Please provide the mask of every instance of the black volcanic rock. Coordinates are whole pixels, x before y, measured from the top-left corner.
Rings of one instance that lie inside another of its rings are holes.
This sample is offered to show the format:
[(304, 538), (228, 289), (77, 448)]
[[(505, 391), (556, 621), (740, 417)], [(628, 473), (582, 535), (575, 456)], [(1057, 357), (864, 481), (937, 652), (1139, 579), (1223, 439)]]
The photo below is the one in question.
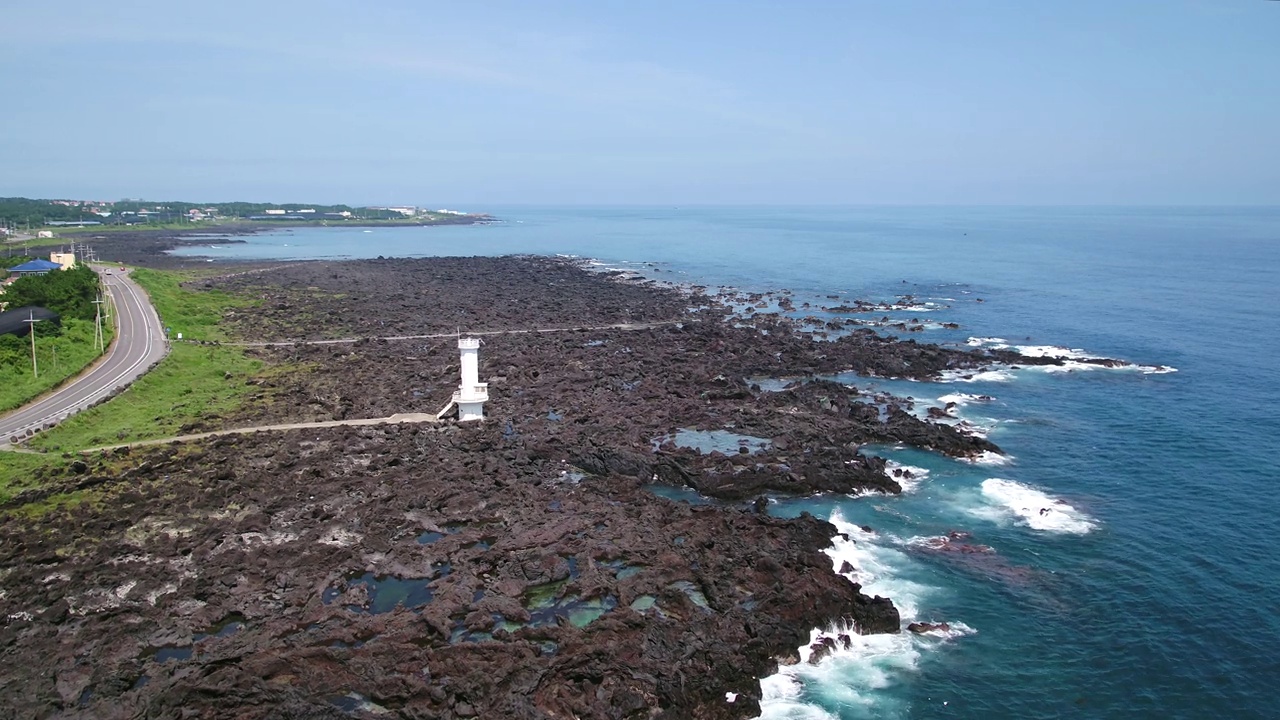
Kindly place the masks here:
[[(816, 380), (765, 393), (746, 378), (807, 377), (844, 371), (927, 380), (944, 371), (982, 367), (1005, 357), (895, 340), (864, 329), (830, 342), (814, 343), (788, 318), (756, 312), (744, 328), (724, 321), (730, 312), (700, 290), (670, 288), (593, 273), (555, 259), (510, 257), (303, 263), (201, 279), (191, 289), (226, 291), (256, 302), (223, 320), (240, 339), (253, 342), (350, 338), (359, 342), (249, 347), (265, 370), (243, 381), (248, 404), (199, 421), (206, 428), (434, 413), (444, 406), (459, 381), (455, 331), (485, 332), (480, 371), (490, 390), (485, 422), (342, 427), (256, 434), (106, 454), (7, 501), (0, 517), (0, 663), (0, 711), (39, 717), (350, 717), (342, 708), (371, 703), (401, 717), (748, 718), (759, 714), (759, 678), (792, 661), (813, 628), (844, 620), (869, 633), (901, 631), (897, 608), (834, 573), (826, 549), (837, 529), (819, 518), (772, 518), (768, 496), (901, 491), (882, 459), (864, 454), (862, 445), (894, 441), (964, 457), (999, 448), (833, 382)], [(675, 446), (671, 435), (681, 428), (737, 432), (748, 441), (712, 454)], [(654, 484), (695, 490), (709, 503), (697, 506), (662, 499), (645, 488)], [(56, 502), (73, 491), (83, 502)]]

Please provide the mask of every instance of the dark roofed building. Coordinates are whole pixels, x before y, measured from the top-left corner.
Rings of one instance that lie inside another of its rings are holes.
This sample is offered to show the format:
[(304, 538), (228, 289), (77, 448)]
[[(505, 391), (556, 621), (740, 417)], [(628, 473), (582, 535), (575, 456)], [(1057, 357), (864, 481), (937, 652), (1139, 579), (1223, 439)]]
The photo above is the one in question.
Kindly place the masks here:
[(29, 332), (31, 323), (27, 322), (32, 319), (50, 322), (56, 325), (60, 325), (60, 316), (51, 310), (37, 306), (28, 306), (0, 313), (0, 335), (7, 334), (12, 334), (19, 337), (25, 337)]

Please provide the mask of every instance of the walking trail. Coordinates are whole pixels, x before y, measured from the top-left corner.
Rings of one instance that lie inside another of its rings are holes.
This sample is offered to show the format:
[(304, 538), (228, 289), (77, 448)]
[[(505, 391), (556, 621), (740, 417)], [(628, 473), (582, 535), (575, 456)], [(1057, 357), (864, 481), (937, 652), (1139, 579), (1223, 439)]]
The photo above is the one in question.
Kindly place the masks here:
[(137, 441), (81, 450), (80, 453), (87, 454), (113, 450), (121, 448), (133, 448), (160, 445), (178, 442), (186, 442), (222, 436), (262, 432), (349, 426), (368, 426), (386, 424), (438, 423), (437, 415), (428, 413), (399, 413), (383, 418), (375, 418), (278, 424), (219, 430), (200, 433)]

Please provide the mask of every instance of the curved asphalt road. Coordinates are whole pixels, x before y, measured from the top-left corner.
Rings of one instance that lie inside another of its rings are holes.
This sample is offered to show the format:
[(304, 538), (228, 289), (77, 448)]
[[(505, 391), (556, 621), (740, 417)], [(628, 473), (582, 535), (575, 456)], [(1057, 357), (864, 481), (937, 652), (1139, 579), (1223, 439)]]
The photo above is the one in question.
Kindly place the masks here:
[[(0, 418), (0, 446), (7, 444), (15, 437), (20, 439), (35, 430), (58, 422), (133, 382), (167, 354), (168, 348), (160, 321), (145, 292), (121, 270), (103, 265), (93, 266), (99, 273), (112, 300), (117, 331), (116, 338), (104, 357), (92, 366), (60, 387), (31, 403)], [(37, 344), (39, 340), (39, 328), (37, 324)]]

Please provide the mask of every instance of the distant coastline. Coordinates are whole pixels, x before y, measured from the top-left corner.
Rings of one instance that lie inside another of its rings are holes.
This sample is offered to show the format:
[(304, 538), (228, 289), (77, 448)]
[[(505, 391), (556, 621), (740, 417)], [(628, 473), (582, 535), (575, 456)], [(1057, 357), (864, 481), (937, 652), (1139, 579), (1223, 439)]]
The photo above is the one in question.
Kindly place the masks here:
[[(502, 222), (500, 218), (486, 214), (467, 214), (433, 218), (382, 220), (354, 219), (337, 222), (301, 220), (259, 221), (239, 220), (219, 222), (185, 223), (178, 225), (129, 225), (58, 227), (51, 236), (37, 237), (35, 233), (7, 238), (3, 244), (9, 252), (30, 254), (47, 252), (49, 248), (65, 247), (69, 244), (82, 246), (101, 259), (124, 264), (176, 269), (205, 262), (207, 258), (199, 255), (185, 256), (169, 255), (170, 251), (181, 248), (245, 243), (244, 236), (304, 228), (322, 227), (333, 228), (419, 227), (484, 225)], [(240, 261), (223, 258), (223, 262), (241, 264)]]
[(71, 225), (44, 227), (60, 235), (74, 235), (79, 236), (95, 233), (143, 233), (183, 235), (198, 234), (206, 235), (211, 234), (245, 235), (299, 227), (412, 227), (474, 225), (501, 222), (500, 218), (486, 214), (468, 214), (433, 218), (321, 220), (282, 219), (278, 220), (256, 219), (238, 219), (151, 225)]
[(125, 230), (178, 230), (197, 229), (224, 233), (230, 228), (242, 229), (247, 226), (255, 229), (297, 226), (408, 226), (482, 224), (497, 221), (493, 216), (443, 208), (434, 210), (417, 206), (366, 206), (230, 202), (226, 203), (202, 203), (182, 201), (154, 202), (138, 200), (104, 201), (90, 200), (37, 199), (12, 197), (0, 199), (0, 235), (18, 236), (36, 231), (55, 231), (67, 234), (101, 231), (119, 232)]

